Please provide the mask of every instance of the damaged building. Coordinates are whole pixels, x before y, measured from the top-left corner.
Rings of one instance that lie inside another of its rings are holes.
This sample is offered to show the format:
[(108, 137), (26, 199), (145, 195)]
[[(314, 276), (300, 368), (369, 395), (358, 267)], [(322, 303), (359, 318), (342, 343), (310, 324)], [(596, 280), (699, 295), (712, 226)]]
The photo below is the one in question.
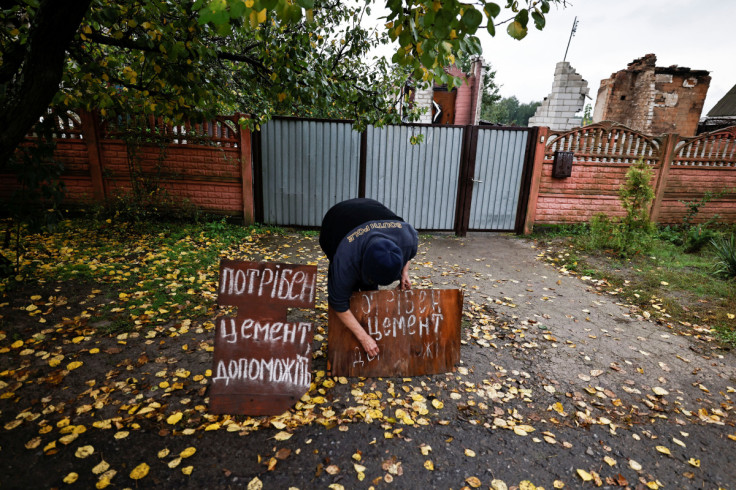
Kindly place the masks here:
[(697, 133), (698, 124), (711, 78), (708, 71), (692, 69), (675, 65), (668, 67), (657, 67), (655, 54), (648, 54), (629, 64), (626, 69), (612, 74), (610, 78), (602, 81), (597, 97), (593, 115), (593, 122), (614, 121), (647, 134), (676, 133), (683, 136), (693, 136)]

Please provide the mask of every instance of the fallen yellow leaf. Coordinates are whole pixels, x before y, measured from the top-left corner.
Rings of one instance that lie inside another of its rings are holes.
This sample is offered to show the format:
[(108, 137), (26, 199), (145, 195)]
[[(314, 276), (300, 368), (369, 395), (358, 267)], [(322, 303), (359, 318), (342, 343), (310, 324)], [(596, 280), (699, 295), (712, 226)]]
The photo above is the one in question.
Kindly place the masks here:
[(78, 447), (75, 453), (75, 457), (82, 459), (87, 457), (93, 454), (94, 450), (93, 446), (89, 445)]
[(105, 472), (109, 469), (109, 463), (108, 463), (104, 460), (101, 461), (101, 462), (94, 467), (93, 467), (92, 471), (96, 476)]
[(432, 461), (430, 460), (426, 460), (424, 464), (424, 468), (430, 471), (432, 471), (434, 470), (434, 466)]
[(593, 480), (593, 476), (589, 473), (586, 471), (581, 469), (577, 469), (577, 473), (581, 478), (584, 481), (591, 481)]
[(263, 484), (259, 478), (258, 477), (254, 477), (248, 484), (247, 486), (247, 490), (262, 490), (263, 486)]
[(176, 412), (168, 417), (167, 419), (167, 423), (171, 425), (173, 425), (177, 423), (182, 419), (183, 415), (181, 412)]
[(514, 426), (513, 429), (514, 433), (520, 436), (527, 436), (528, 434), (526, 430), (521, 426)]
[(604, 460), (609, 466), (613, 466), (617, 464), (617, 461), (609, 456), (605, 456), (604, 459)]
[(191, 475), (191, 474), (193, 470), (193, 466), (185, 466), (187, 467), (183, 467), (181, 470), (183, 474), (188, 476)]
[(67, 365), (67, 370), (71, 371), (72, 370), (76, 369), (83, 365), (83, 362), (79, 361), (73, 361)]
[(501, 480), (497, 479), (493, 479), (491, 483), (491, 489), (494, 490), (508, 490), (508, 488), (505, 482)]
[(96, 489), (101, 490), (108, 487), (109, 486), (111, 482), (111, 478), (105, 475), (102, 475), (98, 481), (96, 482), (95, 487)]
[(565, 487), (565, 483), (560, 480), (555, 480), (553, 483), (553, 487), (556, 489), (561, 489)]
[(473, 476), (466, 478), (465, 482), (466, 481), (470, 487), (474, 488), (478, 488), (481, 486), (481, 482), (477, 477)]
[(41, 437), (35, 437), (26, 443), (25, 446), (28, 449), (34, 449), (38, 447), (40, 445), (41, 441)]
[(656, 446), (656, 450), (659, 452), (667, 455), (671, 455), (671, 454), (670, 450), (666, 447), (662, 446)]
[(466, 456), (471, 457), (475, 457), (476, 455), (476, 454), (473, 450), (469, 449), (465, 449), (464, 453), (465, 453)]
[(168, 448), (167, 448), (160, 450), (157, 454), (157, 455), (159, 458), (163, 458), (169, 455), (170, 451)]
[(281, 431), (275, 435), (274, 438), (278, 441), (284, 441), (289, 439), (294, 435), (285, 431)]
[(196, 452), (196, 448), (194, 447), (188, 447), (181, 452), (180, 455), (181, 458), (187, 458), (192, 456)]
[(642, 470), (642, 466), (637, 462), (634, 460), (629, 460), (629, 466), (636, 471), (640, 471)]
[(79, 476), (76, 472), (71, 472), (63, 478), (63, 482), (69, 484), (76, 482)]
[(144, 478), (148, 473), (150, 469), (149, 465), (145, 463), (141, 463), (133, 469), (129, 475), (131, 479), (138, 480)]
[(71, 433), (60, 438), (59, 440), (62, 444), (67, 445), (72, 442), (78, 437), (78, 433)]
[(700, 460), (698, 459), (690, 458), (688, 461), (689, 464), (695, 467), (699, 468), (700, 466)]

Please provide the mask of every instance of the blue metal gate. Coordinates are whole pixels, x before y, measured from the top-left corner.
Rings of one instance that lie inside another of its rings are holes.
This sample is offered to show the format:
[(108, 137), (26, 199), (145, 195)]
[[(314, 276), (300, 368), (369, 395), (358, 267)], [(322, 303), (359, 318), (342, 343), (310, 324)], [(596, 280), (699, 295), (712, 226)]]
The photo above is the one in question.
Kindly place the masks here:
[[(258, 166), (257, 219), (265, 224), (314, 227), (319, 226), (326, 211), (336, 202), (356, 197), (367, 197), (377, 199), (420, 230), (455, 230), (459, 235), (469, 231), (519, 231), (520, 219), (524, 214), (526, 182), (525, 169), (530, 170), (531, 130), (526, 128), (416, 125), (408, 126), (369, 127), (363, 134), (354, 131), (350, 122), (291, 119), (275, 119), (262, 126), (258, 158), (253, 158)], [(418, 144), (411, 144), (412, 137), (421, 136), (424, 140)]]
[(521, 194), (522, 178), (530, 131), (514, 129), (480, 128), (478, 132), (471, 205), (468, 226), (468, 230), (488, 230), (511, 231), (516, 229), (517, 216)]

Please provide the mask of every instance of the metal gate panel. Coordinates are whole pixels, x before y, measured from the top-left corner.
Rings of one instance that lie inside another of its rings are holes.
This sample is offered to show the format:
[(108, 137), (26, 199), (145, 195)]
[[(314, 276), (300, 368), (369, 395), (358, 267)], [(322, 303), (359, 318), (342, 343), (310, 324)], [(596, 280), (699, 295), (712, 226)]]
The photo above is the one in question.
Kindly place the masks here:
[[(451, 230), (454, 226), (455, 213), (463, 134), (463, 127), (393, 126), (377, 128), (371, 126), (367, 130), (366, 173), (366, 196), (381, 202), (416, 228), (427, 230)], [(412, 146), (410, 137), (424, 135), (423, 142)]]
[(351, 123), (307, 120), (274, 119), (261, 127), (262, 135), (263, 215), (265, 224), (303, 226), (320, 226), (323, 216), (330, 207), (338, 202), (358, 196), (360, 152), (360, 133), (353, 131)]
[(496, 230), (513, 231), (515, 227), (528, 134), (527, 130), (489, 129), (479, 129), (478, 134), (477, 152), (475, 161), (474, 184), (470, 211), (469, 230)]

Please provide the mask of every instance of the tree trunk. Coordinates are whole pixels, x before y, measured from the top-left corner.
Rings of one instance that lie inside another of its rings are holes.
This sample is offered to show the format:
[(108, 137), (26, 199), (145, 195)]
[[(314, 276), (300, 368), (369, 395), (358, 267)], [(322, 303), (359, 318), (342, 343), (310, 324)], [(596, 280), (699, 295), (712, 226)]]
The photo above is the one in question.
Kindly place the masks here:
[(74, 0), (70, 1), (42, 0), (35, 14), (31, 19), (32, 24), (27, 41), (23, 58), (12, 77), (0, 86), (0, 127), (4, 129), (0, 134), (0, 166), (4, 166), (10, 157), (32, 127), (45, 112), (59, 88), (64, 70), (67, 50), (92, 0)]

